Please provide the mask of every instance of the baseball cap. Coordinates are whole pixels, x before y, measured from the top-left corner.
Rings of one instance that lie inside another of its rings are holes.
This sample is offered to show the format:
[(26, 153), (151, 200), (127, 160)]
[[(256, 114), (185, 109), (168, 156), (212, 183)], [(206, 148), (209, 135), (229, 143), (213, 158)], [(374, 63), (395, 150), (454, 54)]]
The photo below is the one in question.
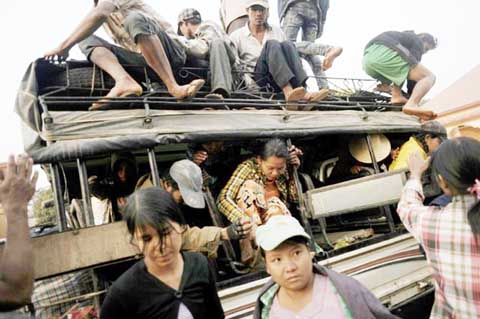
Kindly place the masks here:
[(273, 215), (267, 222), (267, 223), (257, 227), (256, 234), (256, 242), (264, 251), (271, 251), (290, 238), (300, 236), (310, 240), (310, 236), (305, 231), (298, 221), (298, 220), (291, 216), (287, 215)]
[(177, 33), (181, 35), (180, 27), (180, 23), (185, 21), (196, 20), (197, 22), (201, 22), (202, 20), (201, 15), (199, 11), (193, 8), (186, 8), (181, 11), (178, 16), (178, 26)]
[[(348, 145), (350, 154), (359, 162), (364, 163), (371, 164), (372, 160), (369, 153), (368, 144), (365, 137), (361, 136), (350, 140)], [(381, 134), (374, 134), (369, 136), (372, 143), (373, 152), (378, 163), (383, 160), (390, 154), (391, 148), (391, 143), (385, 135)]]
[(438, 138), (443, 142), (447, 140), (447, 133), (446, 129), (440, 122), (436, 121), (428, 121), (422, 124), (422, 129), (428, 131), (427, 134), (431, 134)]
[(246, 3), (246, 7), (247, 9), (255, 5), (261, 6), (267, 9), (269, 8), (269, 5), (268, 0), (247, 0)]
[(171, 167), (169, 171), (170, 175), (174, 181), (178, 184), (179, 190), (186, 205), (195, 208), (200, 209), (205, 207), (205, 203), (202, 190), (203, 181), (200, 167), (196, 165), (196, 164), (189, 160), (181, 160), (174, 163)]

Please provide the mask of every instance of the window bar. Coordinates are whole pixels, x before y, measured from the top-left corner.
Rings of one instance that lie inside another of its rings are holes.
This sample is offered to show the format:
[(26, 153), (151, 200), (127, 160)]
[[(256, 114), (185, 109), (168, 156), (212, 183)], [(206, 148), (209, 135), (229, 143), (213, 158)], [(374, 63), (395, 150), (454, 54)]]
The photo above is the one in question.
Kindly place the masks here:
[(77, 159), (77, 164), (79, 175), (81, 191), (84, 210), (86, 213), (87, 226), (95, 226), (91, 201), (90, 192), (88, 185), (88, 179), (86, 166), (84, 161), (78, 158)]
[(50, 164), (50, 169), (52, 176), (52, 185), (55, 201), (55, 205), (57, 216), (57, 222), (60, 232), (67, 231), (67, 222), (65, 212), (65, 208), (63, 196), (62, 186), (60, 181), (59, 164), (57, 163)]
[[(366, 139), (370, 156), (370, 159), (371, 157), (375, 172), (377, 174), (381, 173), (380, 169), (377, 162), (375, 154), (373, 149), (373, 145), (371, 140), (371, 136), (367, 133), (366, 138)], [(389, 206), (388, 205), (380, 207), (381, 212), (386, 216), (390, 232), (394, 232), (395, 230), (395, 226), (391, 211)]]

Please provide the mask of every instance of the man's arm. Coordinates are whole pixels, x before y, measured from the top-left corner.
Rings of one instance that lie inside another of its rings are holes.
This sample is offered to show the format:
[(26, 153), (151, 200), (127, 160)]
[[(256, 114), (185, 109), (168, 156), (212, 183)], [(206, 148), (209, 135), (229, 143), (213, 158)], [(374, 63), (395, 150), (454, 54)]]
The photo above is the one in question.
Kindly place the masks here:
[(110, 2), (100, 0), (97, 6), (92, 9), (66, 40), (63, 41), (56, 49), (49, 51), (44, 54), (45, 59), (52, 60), (56, 58), (63, 60), (67, 58), (69, 51), (73, 46), (94, 33), (106, 20), (110, 14), (114, 12), (116, 8), (114, 4)]
[(32, 160), (25, 156), (19, 156), (16, 162), (13, 156), (10, 156), (7, 167), (6, 172), (0, 172), (0, 202), (5, 212), (7, 220), (7, 240), (3, 255), (0, 262), (0, 310), (9, 310), (17, 308), (29, 302), (33, 288), (34, 269), (33, 268), (33, 252), (28, 223), (27, 206), (35, 191), (35, 185), (38, 176), (36, 172), (31, 178), (32, 172)]

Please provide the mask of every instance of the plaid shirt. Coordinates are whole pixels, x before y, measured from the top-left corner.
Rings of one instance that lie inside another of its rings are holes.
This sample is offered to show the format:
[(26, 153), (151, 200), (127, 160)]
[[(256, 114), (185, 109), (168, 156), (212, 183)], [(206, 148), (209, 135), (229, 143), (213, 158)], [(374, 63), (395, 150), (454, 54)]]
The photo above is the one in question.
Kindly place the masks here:
[[(239, 165), (226, 185), (220, 193), (217, 200), (217, 204), (219, 211), (225, 215), (232, 223), (245, 216), (243, 210), (237, 205), (236, 200), (242, 185), (248, 180), (252, 180), (260, 185), (264, 186), (266, 182), (266, 177), (262, 174), (261, 169), (257, 163), (256, 158), (255, 157), (245, 161)], [(287, 174), (279, 176), (276, 180), (276, 186), (280, 194), (280, 199), (284, 202), (288, 201), (293, 202), (298, 202), (298, 197), (294, 179), (289, 179)]]
[(472, 195), (455, 196), (450, 204), (443, 208), (428, 206), (423, 206), (424, 195), (420, 181), (411, 178), (405, 185), (401, 199), (398, 205), (398, 213), (408, 231), (412, 233), (425, 249), (429, 264), (433, 267), (435, 283), (435, 302), (430, 318), (434, 319), (447, 318), (480, 318), (480, 247), (476, 243), (467, 218), (468, 209), (475, 203), (475, 199)]

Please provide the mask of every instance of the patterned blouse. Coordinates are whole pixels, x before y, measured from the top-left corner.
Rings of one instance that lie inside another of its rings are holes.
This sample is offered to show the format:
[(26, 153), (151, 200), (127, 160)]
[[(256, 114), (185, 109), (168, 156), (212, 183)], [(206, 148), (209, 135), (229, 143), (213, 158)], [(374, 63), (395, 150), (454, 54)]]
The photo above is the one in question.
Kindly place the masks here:
[[(240, 164), (234, 172), (232, 176), (218, 196), (217, 202), (218, 210), (222, 213), (232, 222), (234, 222), (245, 216), (245, 215), (241, 208), (237, 205), (236, 200), (241, 186), (248, 180), (252, 180), (260, 185), (264, 186), (266, 182), (266, 177), (263, 175), (255, 157), (247, 160)], [(287, 172), (277, 178), (275, 183), (280, 193), (280, 199), (284, 202), (298, 202), (298, 197), (295, 182), (293, 178), (289, 179)]]

